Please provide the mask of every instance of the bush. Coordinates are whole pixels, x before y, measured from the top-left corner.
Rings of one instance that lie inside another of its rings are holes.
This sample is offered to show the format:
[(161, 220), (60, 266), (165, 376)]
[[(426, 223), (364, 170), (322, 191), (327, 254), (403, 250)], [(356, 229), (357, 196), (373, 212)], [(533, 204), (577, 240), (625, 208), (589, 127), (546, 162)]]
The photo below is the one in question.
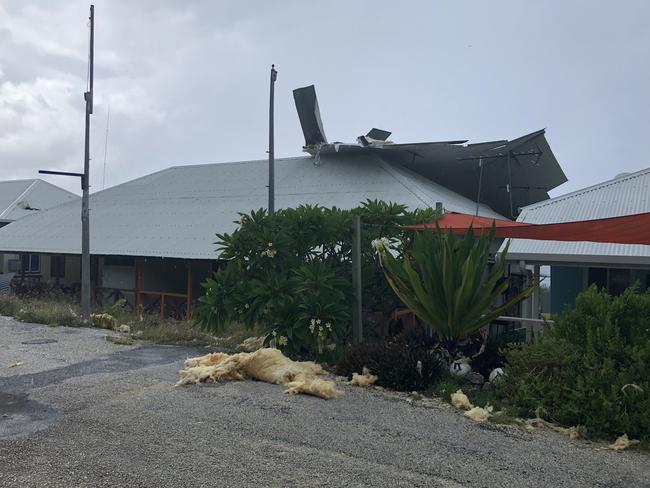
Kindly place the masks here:
[[(532, 286), (501, 304), (501, 297), (509, 289), (509, 278), (503, 278), (509, 243), (492, 266), (488, 266), (495, 229), (494, 225), (489, 236), (475, 236), (471, 227), (463, 238), (437, 228), (416, 233), (409, 248), (404, 251), (401, 258), (393, 255), (390, 245), (384, 239), (375, 242), (387, 281), (395, 293), (412, 312), (436, 333), (450, 353), (454, 354), (459, 341), (480, 330), (518, 302), (533, 293)], [(493, 306), (498, 300), (499, 306)]]
[(399, 304), (391, 293), (377, 264), (370, 242), (381, 235), (396, 236), (404, 233), (399, 226), (430, 220), (436, 215), (433, 210), (406, 212), (406, 206), (376, 201), (367, 201), (360, 207), (351, 211), (315, 206), (303, 206), (293, 209), (281, 209), (270, 217), (264, 209), (241, 215), (240, 226), (231, 234), (218, 235), (222, 268), (203, 284), (206, 292), (196, 310), (196, 325), (215, 334), (234, 321), (260, 330), (268, 342), (274, 341), (277, 346), (293, 356), (312, 356), (323, 353), (344, 344), (350, 335), (352, 292), (351, 253), (352, 215), (361, 215), (366, 226), (362, 234), (362, 258), (364, 301), (367, 311), (390, 311)]
[[(337, 374), (350, 378), (353, 372), (361, 373), (364, 367), (368, 368), (371, 373), (378, 376), (377, 385), (399, 391), (420, 391), (428, 388), (445, 375), (445, 369), (433, 352), (417, 341), (411, 341), (404, 338), (398, 338), (393, 341), (363, 344), (347, 348), (336, 367)], [(418, 361), (421, 362), (422, 368), (418, 369)]]
[(633, 437), (645, 440), (650, 439), (650, 328), (650, 293), (639, 294), (633, 289), (626, 290), (621, 296), (613, 297), (592, 287), (577, 298), (575, 309), (567, 309), (557, 317), (555, 326), (537, 342), (510, 349), (506, 354), (507, 368), (501, 391), (513, 401), (520, 414), (533, 415), (537, 412), (545, 418), (568, 426), (583, 425), (591, 436), (619, 435), (625, 433)]

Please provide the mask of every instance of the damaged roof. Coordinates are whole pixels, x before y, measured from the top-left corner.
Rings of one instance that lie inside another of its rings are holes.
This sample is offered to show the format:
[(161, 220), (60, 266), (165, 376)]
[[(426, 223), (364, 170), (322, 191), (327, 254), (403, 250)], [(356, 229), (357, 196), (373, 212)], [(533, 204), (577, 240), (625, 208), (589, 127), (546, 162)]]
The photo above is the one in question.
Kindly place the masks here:
[(466, 144), (468, 140), (407, 143), (397, 143), (388, 140), (391, 132), (374, 128), (364, 136), (359, 136), (356, 143), (328, 142), (325, 136), (314, 85), (294, 90), (294, 98), (305, 140), (304, 150), (314, 155), (331, 153), (350, 154), (371, 153), (416, 172), (474, 201), (486, 204), (503, 215), (514, 218), (518, 215), (520, 208), (549, 198), (548, 192), (567, 181), (566, 177), (546, 140), (544, 129), (514, 139)]
[[(235, 230), (238, 213), (267, 207), (268, 160), (174, 167), (92, 194), (90, 200), (91, 253), (97, 255), (154, 256), (199, 259), (212, 259), (216, 258), (215, 234)], [(318, 159), (307, 157), (276, 159), (276, 208), (295, 207), (302, 204), (317, 204), (328, 207), (353, 208), (369, 198), (406, 204), (411, 209), (433, 207), (440, 201), (447, 210), (469, 213), (477, 211), (475, 202), (401, 166), (389, 163), (372, 154), (358, 155), (328, 155)], [(41, 253), (80, 254), (80, 219), (81, 201), (74, 201), (24, 218), (0, 229), (0, 251), (15, 251)], [(480, 205), (478, 214), (490, 217), (503, 217), (486, 205)]]
[(78, 196), (61, 188), (39, 179), (29, 179), (25, 180), (18, 180), (0, 181), (0, 223), (5, 223), (10, 222), (34, 213), (36, 211), (46, 209), (63, 203), (78, 200)]
[[(580, 221), (622, 216), (650, 212), (650, 168), (629, 174), (623, 174), (602, 183), (526, 207), (522, 211), (516, 221), (539, 224)], [(512, 239), (508, 254), (508, 260), (544, 264), (566, 264), (577, 263), (599, 265), (637, 265), (650, 266), (650, 246), (646, 245), (579, 242), (544, 241), (521, 239)]]

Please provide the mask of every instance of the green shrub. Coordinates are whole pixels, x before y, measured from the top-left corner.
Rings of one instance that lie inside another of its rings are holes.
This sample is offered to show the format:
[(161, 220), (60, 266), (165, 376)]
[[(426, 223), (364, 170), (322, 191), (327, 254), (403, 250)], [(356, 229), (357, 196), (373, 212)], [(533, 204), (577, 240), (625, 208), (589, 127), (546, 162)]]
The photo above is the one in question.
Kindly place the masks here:
[[(381, 235), (396, 236), (404, 233), (400, 226), (431, 220), (436, 214), (433, 210), (406, 212), (406, 206), (376, 201), (367, 201), (360, 207), (351, 211), (315, 206), (303, 206), (293, 209), (281, 209), (270, 217), (264, 209), (241, 215), (240, 226), (231, 234), (218, 235), (222, 267), (203, 284), (206, 292), (196, 310), (195, 321), (198, 326), (212, 333), (218, 333), (234, 321), (250, 328), (258, 328), (268, 342), (273, 341), (286, 352), (295, 356), (314, 356), (345, 344), (350, 334), (352, 293), (351, 278), (351, 255), (352, 215), (359, 214), (366, 225), (362, 234), (362, 256), (364, 303), (367, 311), (388, 312), (400, 304), (390, 291), (377, 264), (371, 241)], [(411, 239), (405, 233), (404, 243)]]
[(506, 375), (500, 389), (524, 415), (534, 415), (537, 411), (545, 418), (568, 426), (583, 425), (591, 436), (619, 435), (625, 433), (633, 437), (646, 440), (650, 438), (650, 293), (640, 294), (629, 288), (621, 296), (613, 297), (592, 287), (577, 298), (575, 309), (567, 309), (557, 317), (555, 326), (536, 342), (512, 348), (506, 354), (507, 364)]
[[(371, 343), (348, 347), (336, 366), (336, 372), (340, 375), (350, 378), (353, 372), (361, 373), (364, 367), (368, 368), (371, 373), (378, 376), (377, 385), (399, 391), (421, 391), (428, 388), (445, 374), (445, 369), (434, 353), (426, 348), (418, 341), (412, 341), (400, 338), (386, 342)], [(417, 366), (420, 361), (421, 368)]]
[(495, 230), (494, 226), (489, 236), (475, 236), (471, 227), (463, 239), (438, 228), (434, 231), (427, 230), (415, 234), (412, 244), (401, 256), (395, 257), (386, 241), (381, 239), (376, 244), (386, 278), (392, 289), (405, 305), (427, 325), (433, 329), (449, 351), (453, 353), (459, 341), (476, 332), (532, 293), (533, 287), (524, 291), (497, 306), (493, 305), (509, 287), (509, 279), (503, 279), (508, 243), (492, 267), (488, 267), (491, 246)]

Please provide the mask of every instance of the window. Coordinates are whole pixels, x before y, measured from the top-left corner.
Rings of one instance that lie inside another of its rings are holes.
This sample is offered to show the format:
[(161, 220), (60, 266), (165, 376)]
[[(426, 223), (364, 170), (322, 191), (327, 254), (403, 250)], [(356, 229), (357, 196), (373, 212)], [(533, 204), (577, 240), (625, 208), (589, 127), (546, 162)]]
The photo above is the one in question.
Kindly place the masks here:
[(36, 254), (26, 254), (22, 256), (22, 265), (25, 273), (40, 273), (41, 269), (40, 264), (40, 255)]
[(613, 295), (618, 295), (623, 293), (631, 284), (631, 273), (629, 269), (609, 269), (609, 293)]
[(607, 277), (608, 273), (606, 268), (588, 268), (588, 286), (596, 283), (598, 290), (607, 289), (607, 285), (608, 281)]
[(17, 273), (21, 271), (21, 260), (19, 259), (9, 259), (8, 262), (8, 271), (11, 272)]
[(65, 256), (51, 256), (50, 260), (51, 266), (50, 275), (54, 278), (65, 278)]
[(632, 282), (630, 269), (606, 268), (588, 268), (588, 286), (596, 284), (599, 290), (604, 290), (613, 295), (620, 295), (624, 290), (630, 286)]

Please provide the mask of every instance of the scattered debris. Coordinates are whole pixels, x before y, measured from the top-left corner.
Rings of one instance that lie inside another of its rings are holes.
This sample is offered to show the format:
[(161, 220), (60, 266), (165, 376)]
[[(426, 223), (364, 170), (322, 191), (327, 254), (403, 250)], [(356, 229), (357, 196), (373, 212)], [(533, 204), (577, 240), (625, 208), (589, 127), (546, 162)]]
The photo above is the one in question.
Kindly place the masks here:
[(491, 416), (493, 411), (493, 406), (487, 405), (483, 408), (477, 406), (472, 408), (464, 413), (465, 416), (473, 420), (478, 422), (482, 422), (487, 421), (490, 416)]
[(105, 329), (116, 330), (119, 325), (117, 319), (111, 315), (107, 313), (103, 313), (99, 314), (91, 314), (91, 323), (96, 327)]
[(489, 375), (489, 382), (493, 382), (500, 381), (500, 377), (504, 375), (504, 370), (499, 367), (492, 370)]
[(17, 367), (22, 365), (25, 363), (21, 361), (16, 362), (12, 363), (7, 366), (9, 368)]
[(616, 450), (622, 450), (626, 449), (632, 445), (641, 442), (638, 440), (630, 440), (627, 435), (628, 434), (623, 434), (615, 440), (615, 442), (609, 445), (607, 449)]
[(456, 408), (465, 410), (469, 410), (473, 408), (473, 406), (470, 402), (468, 397), (462, 392), (462, 389), (458, 389), (456, 393), (451, 393), (451, 401), (452, 405)]
[(224, 353), (214, 353), (194, 358), (190, 358), (185, 361), (185, 369), (179, 371), (180, 379), (176, 386), (199, 383), (211, 383), (223, 380), (237, 380), (254, 379), (274, 384), (282, 384), (288, 387), (285, 393), (292, 394), (303, 393), (326, 399), (334, 398), (342, 395), (342, 391), (337, 390), (334, 382), (315, 377), (326, 373), (321, 366), (313, 362), (308, 361), (304, 362), (293, 361), (282, 354), (281, 350), (270, 348), (263, 348), (251, 353), (244, 352), (231, 355)]
[(237, 350), (243, 352), (253, 352), (260, 349), (264, 347), (264, 339), (266, 339), (263, 336), (259, 337), (250, 337), (246, 339), (241, 343), (237, 346)]
[(117, 331), (123, 333), (127, 333), (127, 334), (131, 332), (131, 329), (129, 325), (127, 324), (123, 324), (118, 327)]
[(547, 421), (539, 417), (539, 415), (535, 418), (526, 420), (525, 422), (527, 430), (531, 432), (536, 428), (546, 428), (567, 436), (572, 440), (578, 439), (580, 435), (579, 427), (575, 426), (571, 427), (563, 427), (553, 423)]
[(352, 375), (352, 380), (348, 383), (353, 386), (365, 387), (373, 385), (379, 378), (375, 375), (370, 374), (369, 368), (363, 367), (362, 374), (354, 373)]
[(467, 374), (472, 371), (471, 364), (470, 366), (471, 359), (466, 357), (462, 357), (454, 361), (450, 365), (450, 372), (455, 375), (462, 376)]

